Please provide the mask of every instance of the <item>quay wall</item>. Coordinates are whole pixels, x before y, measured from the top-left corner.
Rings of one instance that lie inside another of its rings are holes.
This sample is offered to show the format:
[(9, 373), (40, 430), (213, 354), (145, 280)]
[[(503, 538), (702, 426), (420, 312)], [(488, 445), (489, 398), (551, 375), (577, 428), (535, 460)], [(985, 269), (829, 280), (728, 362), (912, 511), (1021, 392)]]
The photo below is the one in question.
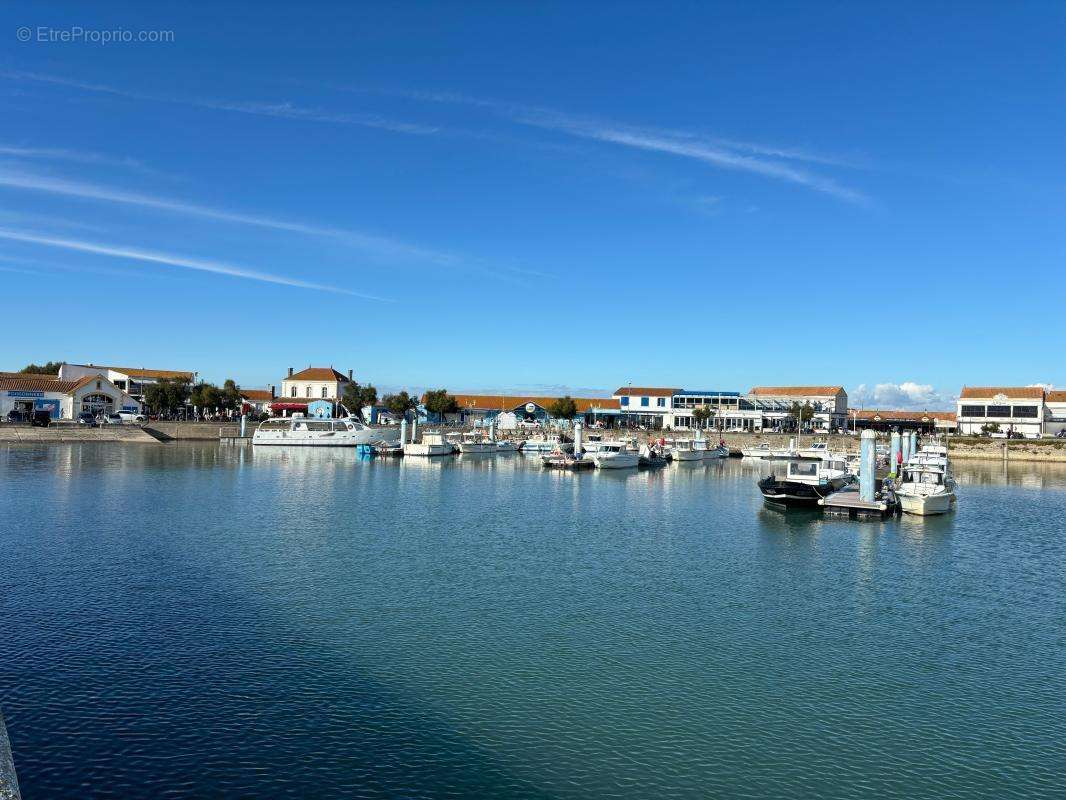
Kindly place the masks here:
[[(222, 437), (237, 437), (240, 433), (240, 427), (239, 422), (167, 422), (156, 421), (148, 423), (145, 428), (165, 440), (217, 440)], [(248, 434), (255, 430), (256, 423), (248, 422)]]
[(19, 443), (59, 443), (82, 442), (119, 442), (139, 444), (159, 444), (160, 440), (138, 426), (103, 426), (99, 428), (80, 428), (72, 425), (68, 426), (52, 425), (47, 428), (5, 424), (0, 426), (0, 442)]

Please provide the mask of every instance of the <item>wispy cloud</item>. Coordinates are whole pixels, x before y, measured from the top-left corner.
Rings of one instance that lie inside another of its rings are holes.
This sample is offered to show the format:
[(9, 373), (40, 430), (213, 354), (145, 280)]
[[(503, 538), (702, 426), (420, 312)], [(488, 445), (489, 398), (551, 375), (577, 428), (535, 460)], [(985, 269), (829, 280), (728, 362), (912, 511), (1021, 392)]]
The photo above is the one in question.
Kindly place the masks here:
[(63, 148), (58, 148), (19, 146), (7, 144), (0, 144), (0, 156), (7, 156), (25, 159), (38, 159), (60, 161), (80, 164), (122, 168), (153, 175), (162, 174), (138, 160), (126, 157), (116, 157), (93, 152), (72, 150)]
[(70, 197), (116, 203), (199, 217), (224, 222), (247, 225), (320, 237), (326, 237), (381, 254), (394, 257), (411, 257), (439, 264), (453, 264), (457, 259), (453, 256), (390, 239), (349, 230), (239, 212), (152, 195), (31, 173), (0, 168), (0, 186), (42, 192)]
[(464, 105), (486, 109), (504, 117), (515, 123), (563, 133), (576, 137), (691, 159), (729, 170), (747, 172), (799, 185), (852, 203), (865, 204), (870, 201), (863, 193), (841, 184), (833, 178), (814, 173), (792, 162), (801, 162), (838, 166), (852, 166), (846, 160), (800, 150), (705, 136), (692, 131), (637, 126), (540, 107), (477, 98), (457, 93), (437, 92), (394, 92), (393, 94), (420, 101)]
[(381, 302), (393, 302), (389, 299), (367, 294), (340, 287), (310, 282), (294, 278), (268, 273), (214, 260), (201, 259), (129, 247), (107, 245), (77, 240), (58, 238), (0, 228), (0, 239), (40, 245), (79, 252), (164, 265), (185, 269), (286, 286), (354, 296)]
[(59, 76), (23, 71), (2, 71), (0, 76), (12, 80), (42, 83), (130, 99), (178, 105), (259, 116), (332, 123), (379, 129), (413, 135), (432, 135), (440, 131), (438, 127), (397, 120), (375, 114), (343, 113), (309, 107), (304, 107), (288, 102), (259, 102), (159, 94), (134, 91), (108, 85), (74, 80)]

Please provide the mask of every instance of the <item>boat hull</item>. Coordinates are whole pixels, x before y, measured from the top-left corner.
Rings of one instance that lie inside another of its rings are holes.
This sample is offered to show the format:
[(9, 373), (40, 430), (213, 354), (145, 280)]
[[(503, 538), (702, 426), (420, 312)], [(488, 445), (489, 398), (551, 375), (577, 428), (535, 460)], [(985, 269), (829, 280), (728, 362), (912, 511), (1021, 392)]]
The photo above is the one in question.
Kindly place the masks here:
[(676, 449), (671, 451), (671, 456), (674, 461), (697, 461), (702, 460), (704, 456), (700, 450), (694, 450)]
[(485, 443), (461, 443), (458, 448), (462, 454), (494, 454), (499, 452), (495, 442), (487, 442)]
[(927, 495), (919, 495), (905, 494), (897, 492), (897, 497), (903, 512), (915, 515), (925, 516), (942, 514), (950, 512), (955, 502), (955, 496), (953, 492), (942, 493)]
[(636, 453), (605, 453), (601, 454), (593, 454), (592, 459), (598, 469), (617, 469), (636, 468), (639, 464), (639, 455)]
[(760, 481), (758, 485), (766, 503), (774, 506), (786, 508), (817, 508), (820, 500), (845, 486), (847, 481), (842, 478), (834, 479), (820, 484), (809, 484), (796, 481), (778, 480), (771, 476)]
[(447, 444), (406, 443), (403, 447), (403, 456), (429, 456), (427, 457), (452, 455), (454, 451), (453, 445)]
[(396, 428), (390, 429), (370, 429), (355, 431), (256, 431), (253, 435), (252, 444), (258, 446), (272, 446), (347, 447), (355, 447), (366, 444), (399, 442), (399, 432)]

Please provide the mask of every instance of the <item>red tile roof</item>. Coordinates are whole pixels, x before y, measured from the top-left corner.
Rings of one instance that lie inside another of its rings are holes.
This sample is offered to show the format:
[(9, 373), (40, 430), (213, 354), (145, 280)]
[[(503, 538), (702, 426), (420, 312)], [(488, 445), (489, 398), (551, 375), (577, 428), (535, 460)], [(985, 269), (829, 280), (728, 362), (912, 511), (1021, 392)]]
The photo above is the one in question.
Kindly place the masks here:
[(1047, 402), (1066, 402), (1066, 390), (1053, 390), (1047, 392), (1045, 398)]
[(616, 395), (639, 396), (671, 396), (683, 390), (677, 388), (655, 387), (639, 387), (625, 386), (618, 389), (613, 393)]
[(347, 376), (330, 367), (309, 367), (286, 378), (285, 380), (292, 381), (339, 381), (346, 382), (349, 380)]
[(59, 381), (53, 376), (46, 377), (31, 375), (25, 375), (17, 377), (0, 377), (0, 389), (4, 390), (53, 392), (58, 393), (69, 394), (96, 380), (108, 380), (100, 375), (86, 376), (76, 380)]
[(270, 389), (242, 389), (240, 392), (241, 397), (247, 400), (257, 402), (271, 401), (275, 398)]
[(937, 419), (944, 421), (956, 421), (956, 415), (954, 411), (901, 410), (887, 410), (867, 409), (861, 410), (849, 409), (849, 417), (865, 420), (879, 419), (884, 420), (899, 420), (920, 421)]
[(137, 368), (88, 364), (89, 365), (71, 365), (102, 370), (111, 370), (135, 378), (185, 379), (191, 381), (195, 378), (195, 373), (190, 371), (165, 370), (142, 368)]
[[(543, 396), (509, 396), (452, 394), (461, 409), (470, 410), (513, 411), (531, 402), (543, 408), (547, 408), (550, 404), (560, 398)], [(572, 398), (579, 413), (583, 413), (593, 409), (619, 409), (619, 401), (612, 398)]]
[(1040, 386), (1027, 386), (1025, 387), (963, 387), (960, 395), (960, 399), (988, 399), (993, 398), (997, 395), (1002, 395), (1010, 399), (1044, 399), (1044, 389)]
[(750, 394), (765, 396), (785, 396), (789, 397), (800, 396), (818, 397), (825, 396), (834, 396), (843, 390), (843, 386), (761, 386), (751, 388)]

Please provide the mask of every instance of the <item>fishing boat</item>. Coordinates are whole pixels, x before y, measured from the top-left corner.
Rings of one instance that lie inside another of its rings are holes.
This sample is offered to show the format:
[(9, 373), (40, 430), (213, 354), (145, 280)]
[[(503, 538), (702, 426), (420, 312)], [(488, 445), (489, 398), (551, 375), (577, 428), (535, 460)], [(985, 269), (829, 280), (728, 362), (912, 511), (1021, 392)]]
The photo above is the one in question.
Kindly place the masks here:
[(605, 441), (600, 443), (598, 449), (587, 456), (591, 459), (598, 469), (611, 469), (634, 468), (639, 465), (640, 457), (639, 452), (630, 448), (627, 443), (618, 441), (610, 442)]
[(494, 454), (498, 452), (497, 443), (476, 433), (468, 433), (463, 435), (458, 445), (459, 451), (463, 454)]
[(669, 447), (668, 451), (672, 460), (679, 462), (684, 461), (699, 461), (703, 459), (703, 451), (695, 446), (699, 443), (685, 439), (681, 439), (676, 441)]
[(419, 442), (410, 442), (403, 445), (403, 456), (439, 456), (450, 455), (455, 452), (455, 446), (445, 438), (441, 432), (424, 432)]
[(947, 448), (938, 444), (925, 446), (904, 465), (902, 477), (896, 489), (896, 495), (904, 512), (923, 516), (947, 513), (954, 507), (957, 501), (955, 493), (956, 484), (951, 469), (947, 454)]
[(371, 427), (352, 417), (333, 419), (318, 419), (298, 415), (290, 417), (272, 417), (260, 423), (252, 437), (252, 445), (355, 447), (359, 445), (382, 442), (391, 443), (399, 440), (399, 429), (395, 427)]
[(855, 476), (848, 471), (846, 462), (842, 460), (828, 461), (789, 461), (784, 479), (777, 478), (773, 473), (757, 483), (767, 505), (786, 508), (810, 508), (817, 507), (820, 500), (854, 481)]

